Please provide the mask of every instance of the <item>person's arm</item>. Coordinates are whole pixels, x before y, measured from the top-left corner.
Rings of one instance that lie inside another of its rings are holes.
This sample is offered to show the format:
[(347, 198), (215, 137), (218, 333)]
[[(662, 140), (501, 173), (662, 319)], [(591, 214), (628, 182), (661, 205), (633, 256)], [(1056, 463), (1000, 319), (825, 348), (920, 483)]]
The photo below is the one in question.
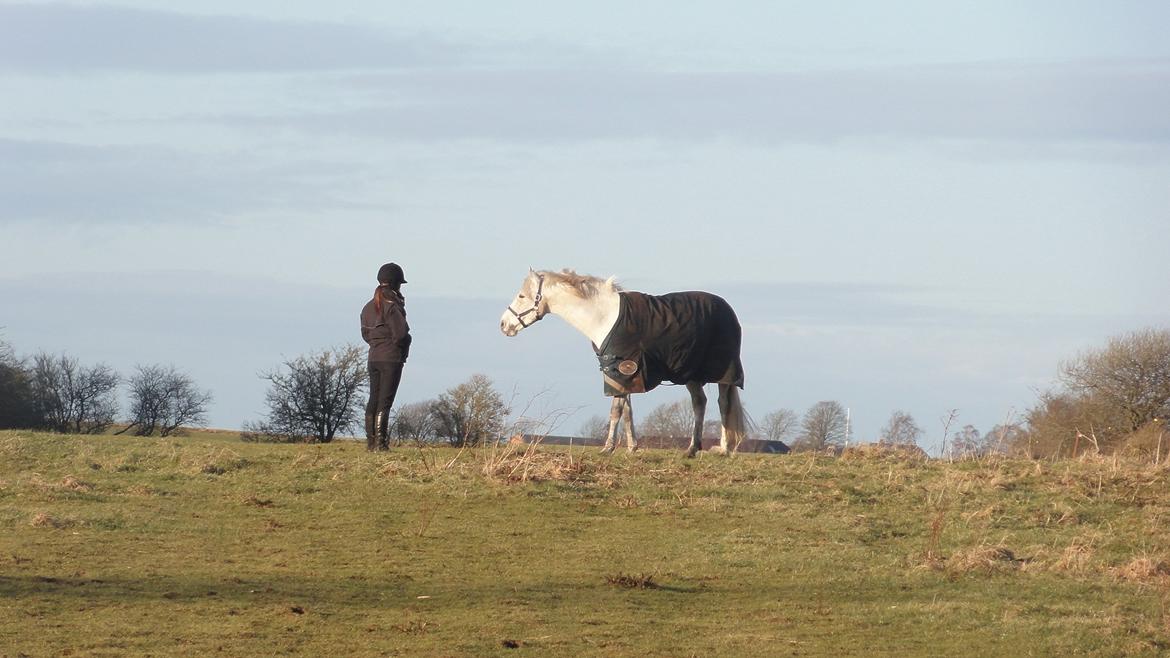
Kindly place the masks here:
[(407, 359), (412, 338), (409, 332), (409, 327), (403, 310), (398, 304), (392, 304), (387, 314), (386, 322), (390, 335), (390, 339), (399, 348), (403, 363)]
[(360, 316), (361, 334), (363, 341), (369, 344), (370, 342), (370, 333), (373, 324), (367, 316), (364, 308)]

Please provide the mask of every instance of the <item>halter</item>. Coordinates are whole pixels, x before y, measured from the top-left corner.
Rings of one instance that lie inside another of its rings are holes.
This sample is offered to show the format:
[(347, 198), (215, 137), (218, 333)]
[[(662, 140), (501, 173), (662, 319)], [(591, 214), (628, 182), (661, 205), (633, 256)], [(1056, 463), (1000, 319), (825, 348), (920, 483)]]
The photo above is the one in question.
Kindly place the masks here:
[[(543, 318), (545, 314), (540, 312), (539, 308), (543, 298), (542, 290), (544, 279), (543, 275), (537, 273), (538, 285), (532, 308), (526, 310), (522, 312), (517, 312), (510, 304), (507, 308), (516, 318), (522, 328), (526, 328)], [(531, 322), (526, 323), (524, 317), (531, 313), (535, 313), (535, 319)]]

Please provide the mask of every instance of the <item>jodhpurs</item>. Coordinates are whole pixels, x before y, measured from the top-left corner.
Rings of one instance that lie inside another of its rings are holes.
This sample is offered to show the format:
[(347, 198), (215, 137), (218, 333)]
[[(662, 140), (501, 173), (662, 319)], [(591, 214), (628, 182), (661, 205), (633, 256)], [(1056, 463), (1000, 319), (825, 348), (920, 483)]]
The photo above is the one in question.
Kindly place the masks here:
[(370, 361), (368, 365), (369, 381), (369, 398), (366, 409), (367, 415), (373, 415), (385, 411), (389, 411), (393, 404), (400, 382), (404, 364), (400, 362)]

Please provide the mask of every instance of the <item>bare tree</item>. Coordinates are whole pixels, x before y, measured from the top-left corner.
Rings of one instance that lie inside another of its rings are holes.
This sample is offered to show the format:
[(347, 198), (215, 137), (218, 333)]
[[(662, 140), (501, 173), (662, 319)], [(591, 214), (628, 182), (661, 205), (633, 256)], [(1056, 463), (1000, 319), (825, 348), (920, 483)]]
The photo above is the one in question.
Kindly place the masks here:
[(10, 345), (0, 338), (0, 429), (9, 428), (32, 428), (38, 425), (34, 409), (30, 374), (24, 361), (18, 358)]
[(922, 437), (923, 431), (918, 425), (911, 414), (897, 409), (891, 415), (881, 432), (879, 443), (894, 445), (917, 445), (918, 440)]
[(1143, 329), (1111, 338), (1104, 347), (1087, 351), (1061, 364), (1059, 377), (1064, 389), (1042, 393), (1037, 404), (1025, 413), (1023, 427), (1016, 425), (994, 440), (997, 449), (1035, 458), (1042, 457), (1074, 456), (1086, 452), (1107, 454), (1126, 447), (1132, 439), (1140, 444), (1143, 431), (1156, 428), (1159, 421), (1170, 414), (1170, 329)]
[(1026, 412), (1027, 432), (1021, 437), (1027, 440), (1023, 445), (1017, 444), (1014, 451), (1033, 457), (1075, 456), (1084, 452), (1100, 453), (1109, 449), (1123, 437), (1130, 433), (1127, 418), (1122, 410), (1102, 396), (1090, 393), (1068, 392), (1050, 393), (1041, 394), (1036, 406)]
[(603, 441), (607, 438), (608, 428), (609, 422), (607, 418), (600, 415), (594, 415), (585, 421), (579, 430), (580, 436)]
[(454, 446), (475, 446), (499, 438), (503, 430), (504, 422), (510, 410), (487, 376), (476, 373), (467, 381), (452, 388), (441, 394), (431, 408), (437, 423), (437, 434)]
[(842, 446), (848, 439), (847, 415), (843, 406), (838, 401), (822, 401), (813, 405), (805, 414), (801, 422), (801, 430), (793, 445), (793, 449), (817, 451)]
[(1144, 329), (1110, 339), (1104, 348), (1088, 351), (1061, 366), (1061, 380), (1070, 391), (1099, 398), (1117, 410), (1124, 421), (1126, 433), (1133, 432), (1156, 419), (1170, 414), (1170, 330)]
[(722, 434), (722, 424), (720, 419), (708, 419), (704, 421), (701, 435), (703, 439), (716, 441), (720, 439)]
[(34, 356), (31, 371), (31, 379), (34, 411), (41, 425), (49, 430), (63, 433), (94, 434), (103, 432), (113, 423), (117, 410), (116, 390), (120, 380), (119, 375), (107, 365), (101, 364), (85, 367), (76, 358), (65, 355), (55, 356), (42, 352)]
[(983, 456), (986, 447), (979, 430), (970, 424), (966, 424), (952, 435), (950, 442), (951, 455), (956, 458), (967, 459)]
[(995, 426), (985, 434), (983, 438), (985, 455), (1004, 454), (1023, 454), (1027, 452), (1027, 435), (1024, 429), (1019, 423), (1006, 422)]
[(268, 417), (263, 423), (251, 425), (248, 429), (269, 437), (282, 437), (284, 441), (306, 439), (324, 443), (331, 442), (339, 432), (345, 432), (357, 426), (364, 413), (365, 400), (360, 395), (367, 385), (366, 362), (366, 350), (352, 344), (286, 360), (281, 369), (262, 373), (261, 377), (271, 383), (265, 398), (269, 408)]
[(694, 431), (694, 415), (689, 399), (659, 405), (650, 411), (643, 419), (639, 425), (638, 434), (646, 438), (654, 437), (680, 439), (690, 438)]
[(796, 434), (798, 427), (798, 416), (792, 409), (781, 408), (766, 415), (763, 422), (764, 437), (771, 441), (788, 441)]
[(959, 416), (959, 410), (953, 408), (948, 410), (945, 416), (939, 417), (942, 424), (942, 442), (939, 452), (940, 456), (945, 457), (949, 455), (953, 461), (954, 456), (949, 450), (948, 440), (950, 436), (950, 429)]
[(433, 412), (434, 400), (428, 400), (404, 405), (398, 408), (391, 420), (388, 430), (388, 436), (398, 443), (413, 441), (420, 443), (429, 443), (438, 439), (438, 422)]
[(31, 371), (34, 409), (41, 428), (67, 433), (73, 411), (70, 406), (71, 393), (69, 391), (75, 372), (79, 366), (76, 359), (63, 355), (59, 358), (42, 351), (33, 357)]
[(130, 412), (129, 424), (125, 431), (133, 428), (135, 435), (148, 436), (158, 433), (160, 437), (170, 436), (183, 426), (205, 426), (207, 409), (213, 398), (211, 392), (199, 390), (191, 377), (178, 371), (172, 366), (153, 365), (147, 366), (139, 365), (129, 382)]

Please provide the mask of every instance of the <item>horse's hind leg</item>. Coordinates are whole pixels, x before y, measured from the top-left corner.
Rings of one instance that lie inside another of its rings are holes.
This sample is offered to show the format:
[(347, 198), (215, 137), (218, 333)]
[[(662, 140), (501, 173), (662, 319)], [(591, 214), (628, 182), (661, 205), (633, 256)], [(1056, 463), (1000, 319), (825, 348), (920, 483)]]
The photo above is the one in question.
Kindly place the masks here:
[(601, 452), (606, 455), (613, 452), (615, 448), (615, 437), (618, 426), (621, 421), (623, 408), (625, 400), (625, 396), (614, 396), (612, 400), (606, 441)]
[(632, 416), (632, 403), (626, 395), (622, 411), (622, 421), (624, 426), (627, 439), (627, 446), (630, 453), (634, 452), (639, 448), (636, 436), (634, 424)]
[(739, 396), (738, 388), (733, 384), (726, 384), (720, 383), (718, 403), (721, 417), (721, 438), (719, 451), (725, 454), (731, 454), (738, 446), (746, 436), (746, 426), (745, 415)]
[(691, 382), (686, 385), (691, 397), (694, 420), (694, 425), (691, 443), (687, 452), (687, 458), (692, 457), (702, 449), (701, 441), (703, 432), (704, 420), (707, 398), (703, 389), (703, 384), (699, 382)]

